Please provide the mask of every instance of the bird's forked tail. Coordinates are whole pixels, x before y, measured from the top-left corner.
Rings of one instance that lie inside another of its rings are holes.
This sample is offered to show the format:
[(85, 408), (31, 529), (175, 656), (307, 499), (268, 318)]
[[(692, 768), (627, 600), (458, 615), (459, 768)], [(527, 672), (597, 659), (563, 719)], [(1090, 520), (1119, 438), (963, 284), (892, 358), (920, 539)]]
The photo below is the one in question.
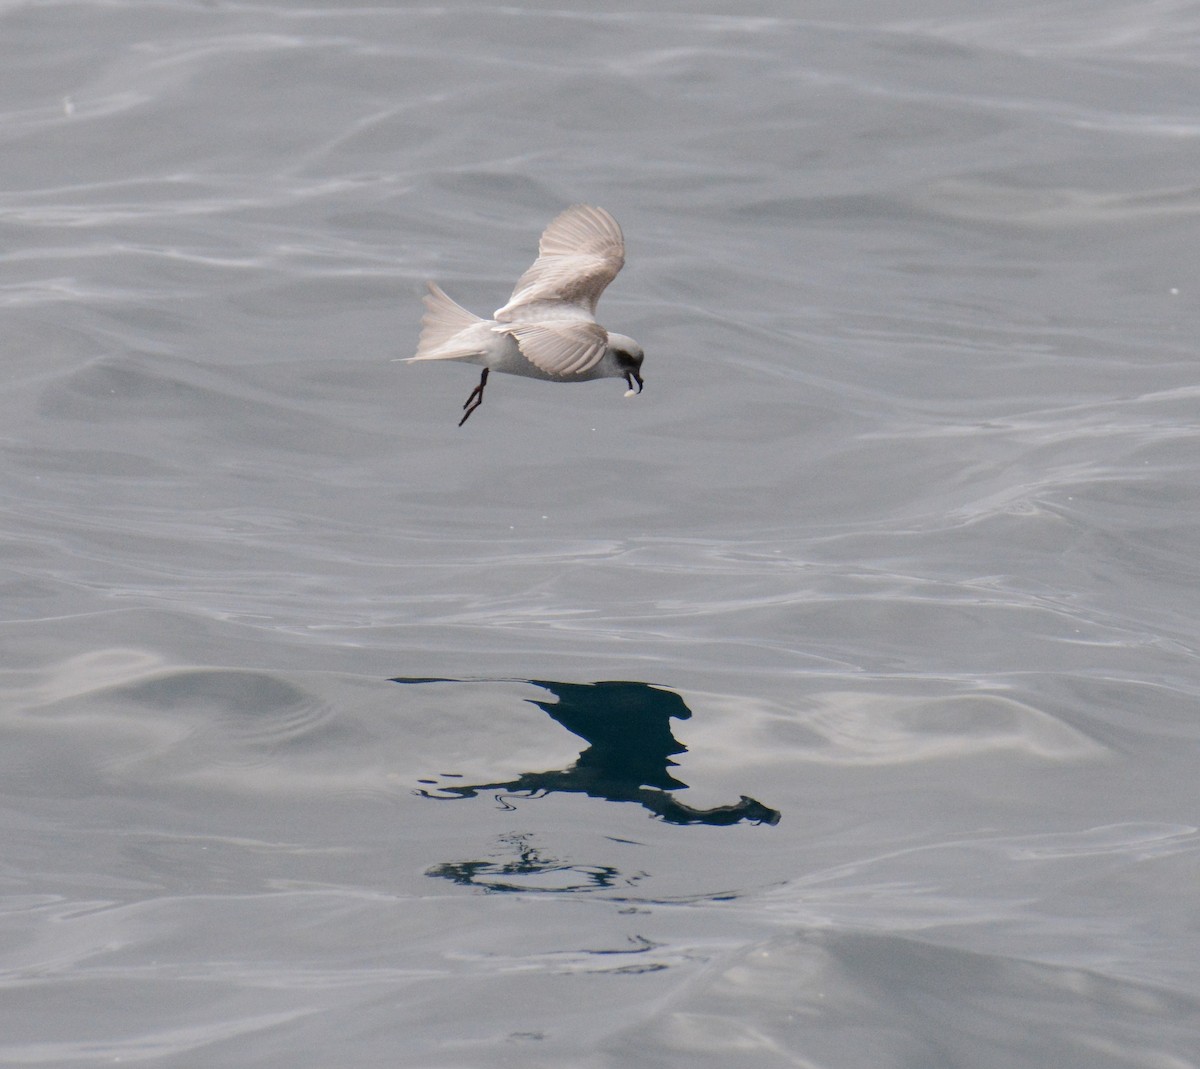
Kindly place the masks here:
[(423, 299), (426, 309), (421, 321), (421, 330), (416, 354), (409, 361), (463, 358), (477, 351), (477, 346), (453, 345), (454, 340), (464, 329), (484, 321), (458, 304), (445, 293), (436, 283), (427, 282), (428, 292)]

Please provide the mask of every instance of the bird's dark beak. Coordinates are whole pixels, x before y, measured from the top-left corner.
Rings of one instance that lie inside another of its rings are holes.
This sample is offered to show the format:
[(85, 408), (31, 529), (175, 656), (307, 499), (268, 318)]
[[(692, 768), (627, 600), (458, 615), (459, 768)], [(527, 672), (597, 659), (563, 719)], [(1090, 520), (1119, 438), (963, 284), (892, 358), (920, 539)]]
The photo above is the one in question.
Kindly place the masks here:
[(630, 390), (634, 389), (634, 382), (636, 381), (638, 393), (642, 392), (644, 384), (643, 379), (637, 371), (632, 369), (626, 372), (625, 376)]

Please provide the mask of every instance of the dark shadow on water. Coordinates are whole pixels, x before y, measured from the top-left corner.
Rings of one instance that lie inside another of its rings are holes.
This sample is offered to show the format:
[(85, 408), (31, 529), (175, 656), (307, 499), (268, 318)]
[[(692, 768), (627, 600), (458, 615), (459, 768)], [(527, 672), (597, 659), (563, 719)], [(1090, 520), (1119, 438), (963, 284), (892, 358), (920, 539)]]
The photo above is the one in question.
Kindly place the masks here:
[[(693, 808), (677, 800), (673, 792), (688, 787), (669, 770), (678, 766), (671, 758), (687, 750), (672, 734), (670, 720), (687, 720), (693, 714), (678, 694), (640, 682), (608, 681), (580, 684), (538, 680), (523, 680), (550, 693), (557, 701), (525, 699), (589, 744), (569, 768), (540, 772), (526, 772), (509, 781), (474, 784), (431, 784), (432, 789), (419, 789), (417, 793), (430, 799), (469, 799), (483, 792), (509, 793), (530, 796), (559, 792), (577, 793), (609, 801), (638, 803), (662, 820), (676, 824), (731, 825), (744, 822), (774, 825), (780, 821), (780, 813), (745, 795), (732, 804), (706, 809)], [(403, 684), (481, 682), (420, 677), (398, 677), (391, 681)]]

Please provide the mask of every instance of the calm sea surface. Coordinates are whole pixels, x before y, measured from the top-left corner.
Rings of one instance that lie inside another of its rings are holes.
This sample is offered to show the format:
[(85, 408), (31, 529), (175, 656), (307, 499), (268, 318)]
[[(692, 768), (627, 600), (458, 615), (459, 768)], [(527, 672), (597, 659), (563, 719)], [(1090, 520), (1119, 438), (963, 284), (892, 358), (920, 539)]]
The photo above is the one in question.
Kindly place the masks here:
[[(1183, 1069), (1200, 1064), (1200, 373), (1200, 9), (1192, 2), (909, 2), (346, 5), (46, 0), (0, 3), (0, 1065), (47, 1066), (784, 1069)], [(601, 302), (601, 321), (644, 344), (646, 392), (628, 401), (618, 379), (568, 387), (496, 375), (471, 422), (455, 427), (476, 369), (392, 362), (414, 351), (426, 278), (482, 314), (504, 303), (547, 221), (575, 201), (604, 205), (625, 227), (628, 264)]]

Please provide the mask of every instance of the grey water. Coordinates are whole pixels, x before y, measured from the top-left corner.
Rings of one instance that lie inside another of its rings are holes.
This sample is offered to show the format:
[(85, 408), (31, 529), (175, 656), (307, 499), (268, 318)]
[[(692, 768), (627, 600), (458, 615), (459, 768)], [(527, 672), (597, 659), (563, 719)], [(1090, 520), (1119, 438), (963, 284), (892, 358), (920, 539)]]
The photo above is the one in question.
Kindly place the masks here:
[[(1200, 8), (1189, 2), (634, 2), (488, 5), (13, 0), (0, 9), (0, 1065), (329, 1067), (1182, 1067), (1200, 1065), (1200, 564), (1200, 303)], [(601, 322), (644, 344), (646, 391), (628, 400), (618, 379), (569, 386), (494, 375), (485, 404), (458, 429), (474, 368), (394, 363), (414, 350), (427, 278), (484, 315), (504, 302), (549, 219), (577, 201), (605, 206), (625, 228), (628, 262), (601, 302)]]

